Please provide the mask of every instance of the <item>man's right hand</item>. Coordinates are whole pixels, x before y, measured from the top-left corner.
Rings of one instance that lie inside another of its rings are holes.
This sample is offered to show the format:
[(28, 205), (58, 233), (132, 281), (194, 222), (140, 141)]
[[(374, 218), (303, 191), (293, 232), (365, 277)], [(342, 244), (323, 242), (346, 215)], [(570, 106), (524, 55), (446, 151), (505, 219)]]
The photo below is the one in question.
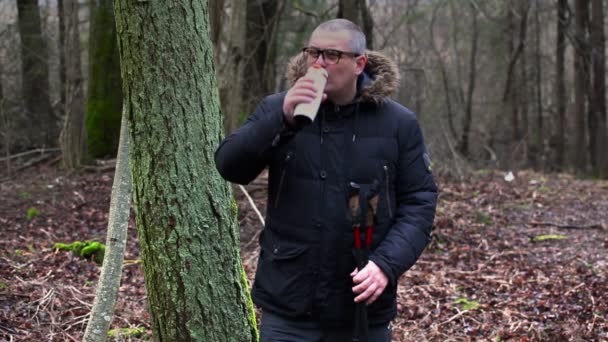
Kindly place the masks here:
[[(296, 105), (302, 103), (309, 103), (313, 101), (316, 95), (317, 90), (314, 85), (314, 80), (305, 76), (297, 80), (293, 87), (288, 90), (283, 103), (283, 111), (286, 121), (291, 125), (295, 124), (293, 116), (294, 110)], [(327, 98), (327, 94), (323, 94), (322, 102)]]

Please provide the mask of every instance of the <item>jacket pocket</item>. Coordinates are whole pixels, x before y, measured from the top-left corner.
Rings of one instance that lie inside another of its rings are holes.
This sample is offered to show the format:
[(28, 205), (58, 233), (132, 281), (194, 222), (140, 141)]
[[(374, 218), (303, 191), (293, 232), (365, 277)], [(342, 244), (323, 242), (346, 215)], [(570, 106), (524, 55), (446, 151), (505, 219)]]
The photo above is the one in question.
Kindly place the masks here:
[(280, 166), (281, 172), (279, 179), (278, 189), (277, 190), (276, 195), (274, 199), (274, 205), (273, 203), (274, 208), (278, 208), (282, 191), (285, 184), (286, 173), (290, 162), (292, 161), (293, 157), (293, 152), (288, 152), (285, 157)]
[(266, 228), (265, 232), (275, 236), (265, 236), (262, 247), (264, 254), (263, 259), (259, 266), (256, 276), (256, 285), (262, 288), (269, 296), (273, 306), (278, 307), (281, 311), (294, 316), (301, 315), (309, 310), (311, 299), (312, 279), (310, 268), (311, 248), (305, 245), (297, 244), (287, 240), (280, 239)]

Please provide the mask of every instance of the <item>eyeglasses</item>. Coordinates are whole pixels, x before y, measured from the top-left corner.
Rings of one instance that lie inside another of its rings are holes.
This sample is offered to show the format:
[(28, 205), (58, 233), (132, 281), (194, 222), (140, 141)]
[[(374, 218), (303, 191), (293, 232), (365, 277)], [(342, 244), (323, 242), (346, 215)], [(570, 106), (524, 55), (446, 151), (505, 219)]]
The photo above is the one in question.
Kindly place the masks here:
[(316, 61), (321, 54), (325, 63), (330, 64), (338, 64), (340, 60), (343, 55), (348, 55), (354, 57), (360, 56), (360, 54), (332, 49), (321, 49), (313, 47), (306, 47), (302, 49), (303, 53), (310, 62)]

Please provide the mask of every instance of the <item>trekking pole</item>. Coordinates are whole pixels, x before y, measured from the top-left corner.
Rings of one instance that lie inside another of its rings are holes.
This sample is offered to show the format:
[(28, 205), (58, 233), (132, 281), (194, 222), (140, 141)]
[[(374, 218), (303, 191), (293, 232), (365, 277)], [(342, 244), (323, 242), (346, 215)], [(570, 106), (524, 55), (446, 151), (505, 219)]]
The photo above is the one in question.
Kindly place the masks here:
[[(363, 243), (361, 232), (362, 223), (365, 224), (365, 216), (362, 212), (367, 211), (366, 201), (362, 201), (360, 196), (361, 194), (359, 185), (355, 183), (351, 182), (350, 187), (349, 206), (351, 210), (351, 216), (353, 220), (354, 250), (354, 254), (356, 266), (359, 272), (363, 269), (367, 263), (367, 257), (362, 247), (362, 241)], [(364, 303), (355, 303), (355, 313), (352, 340), (352, 342), (368, 342), (368, 324), (367, 309)], [(372, 237), (365, 236), (365, 242)], [(362, 209), (360, 204), (364, 204)]]

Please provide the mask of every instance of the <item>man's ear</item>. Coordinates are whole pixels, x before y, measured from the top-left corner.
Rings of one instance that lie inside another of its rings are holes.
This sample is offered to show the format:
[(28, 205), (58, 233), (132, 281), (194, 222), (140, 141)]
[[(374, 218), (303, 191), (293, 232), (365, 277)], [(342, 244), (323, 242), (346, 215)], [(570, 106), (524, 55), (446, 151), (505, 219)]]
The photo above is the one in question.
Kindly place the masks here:
[(365, 68), (367, 61), (367, 57), (365, 54), (357, 57), (356, 57), (355, 61), (356, 63), (356, 75), (360, 75), (363, 71)]

